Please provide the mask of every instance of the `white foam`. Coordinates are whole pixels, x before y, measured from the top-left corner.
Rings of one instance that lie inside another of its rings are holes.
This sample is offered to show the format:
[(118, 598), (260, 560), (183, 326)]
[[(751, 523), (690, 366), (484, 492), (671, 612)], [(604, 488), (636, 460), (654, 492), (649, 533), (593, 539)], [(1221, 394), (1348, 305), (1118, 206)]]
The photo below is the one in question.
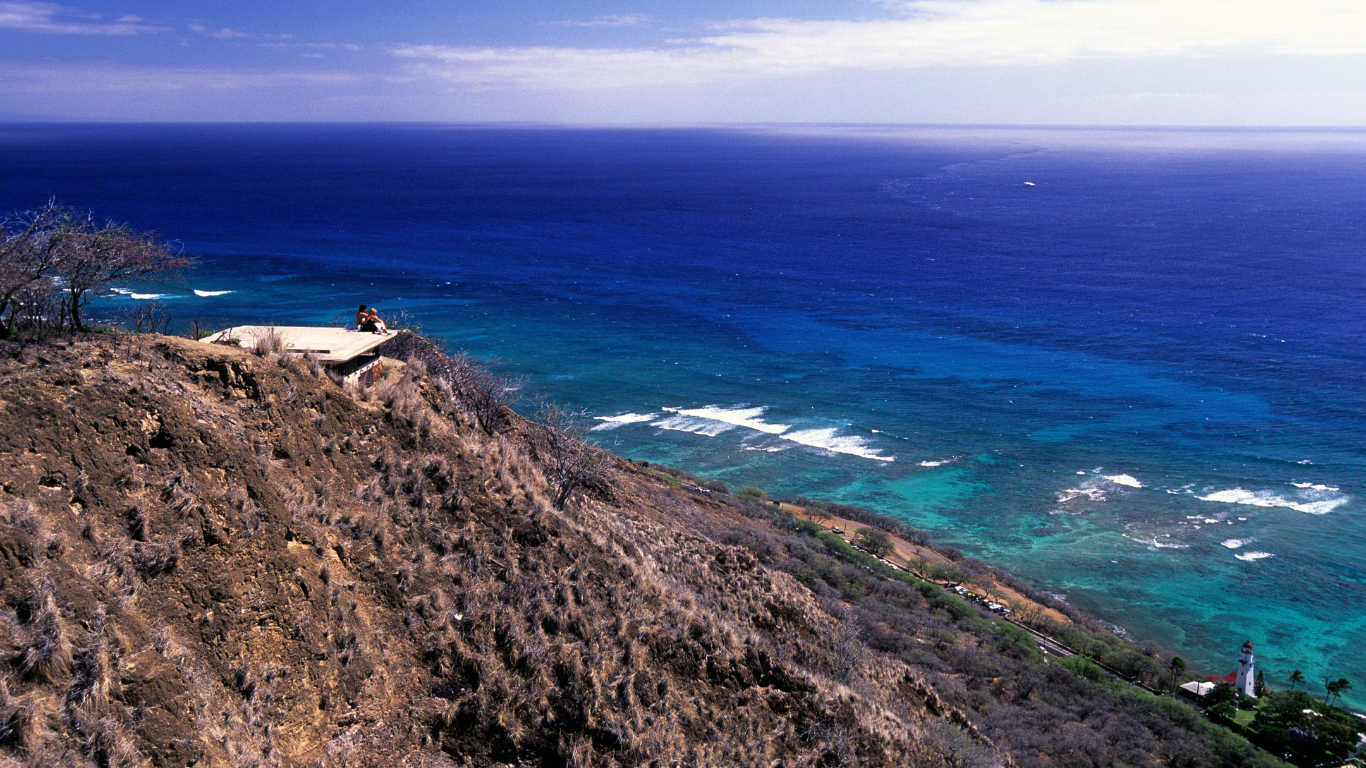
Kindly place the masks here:
[(626, 413), (615, 416), (605, 417), (597, 417), (600, 421), (628, 424), (650, 421), (657, 417), (655, 414), (648, 414)]
[(1130, 488), (1144, 488), (1143, 484), (1132, 476), (1127, 474), (1107, 475), (1099, 475), (1103, 468), (1098, 467), (1089, 472), (1079, 471), (1075, 473), (1082, 476), (1091, 475), (1096, 476), (1083, 482), (1077, 487), (1066, 489), (1057, 493), (1058, 502), (1065, 502), (1084, 497), (1092, 501), (1099, 502), (1105, 501), (1111, 492), (1119, 486)]
[(1148, 538), (1131, 537), (1126, 534), (1122, 534), (1123, 536), (1147, 545), (1150, 551), (1155, 551), (1165, 549), (1171, 549), (1180, 550), (1189, 549), (1191, 545), (1165, 542), (1160, 539), (1170, 538), (1170, 534), (1164, 534), (1160, 537), (1155, 535)]
[(937, 460), (927, 460), (919, 462), (919, 466), (926, 467), (937, 467), (952, 463), (958, 460), (959, 457), (955, 456), (947, 459)]
[(667, 430), (692, 433), (709, 437), (713, 437), (736, 428), (735, 425), (711, 420), (694, 418), (681, 415), (678, 415), (652, 422), (651, 426)]
[(1234, 488), (1196, 497), (1206, 501), (1247, 505), (1263, 507), (1283, 507), (1310, 514), (1323, 515), (1348, 502), (1351, 498), (1327, 489), (1303, 488), (1295, 495), (1300, 498), (1286, 498), (1271, 490), (1251, 491), (1241, 488)]
[(728, 409), (712, 406), (707, 406), (702, 408), (690, 409), (664, 408), (661, 410), (699, 419), (704, 419), (755, 430), (769, 434), (780, 435), (790, 429), (790, 425), (768, 423), (758, 419), (767, 409), (763, 407), (740, 408)]
[(1272, 557), (1276, 556), (1271, 553), (1255, 551), (1234, 555), (1237, 559), (1250, 562)]
[(1293, 486), (1300, 489), (1309, 489), (1323, 491), (1338, 491), (1339, 487), (1333, 487), (1320, 484), (1304, 483), (1292, 483)]
[[(890, 462), (896, 459), (892, 456), (887, 456), (872, 448), (861, 437), (840, 435), (837, 428), (822, 428), (793, 431), (792, 425), (767, 422), (759, 418), (768, 410), (764, 407), (727, 408), (707, 406), (702, 408), (666, 408), (660, 409), (674, 415), (651, 423), (654, 427), (708, 436), (715, 436), (736, 428), (743, 428), (774, 436), (783, 440), (831, 452), (851, 455), (873, 460)], [(753, 450), (777, 451), (783, 448), (758, 447)]]
[(1072, 488), (1066, 489), (1058, 493), (1057, 496), (1059, 503), (1065, 503), (1080, 498), (1085, 497), (1093, 501), (1104, 501), (1107, 496), (1106, 491), (1102, 488), (1094, 486), (1085, 486), (1080, 488)]
[(139, 293), (131, 289), (121, 288), (111, 288), (114, 293), (136, 300), (152, 300), (164, 298), (169, 294), (153, 293)]
[(194, 288), (193, 292), (196, 296), (203, 297), (214, 297), (229, 294), (235, 292), (230, 290), (210, 291), (205, 291)]
[(627, 413), (614, 416), (605, 416), (593, 417), (597, 420), (604, 423), (592, 427), (592, 431), (601, 431), (615, 429), (630, 424), (652, 421), (657, 418), (657, 414), (646, 414)]
[(1230, 549), (1238, 549), (1252, 542), (1254, 540), (1250, 538), (1244, 538), (1242, 539), (1229, 539), (1221, 542), (1221, 545)]
[(895, 461), (894, 457), (884, 455), (869, 447), (861, 438), (854, 436), (837, 436), (835, 427), (820, 429), (802, 430), (782, 435), (782, 439), (815, 448), (886, 462)]

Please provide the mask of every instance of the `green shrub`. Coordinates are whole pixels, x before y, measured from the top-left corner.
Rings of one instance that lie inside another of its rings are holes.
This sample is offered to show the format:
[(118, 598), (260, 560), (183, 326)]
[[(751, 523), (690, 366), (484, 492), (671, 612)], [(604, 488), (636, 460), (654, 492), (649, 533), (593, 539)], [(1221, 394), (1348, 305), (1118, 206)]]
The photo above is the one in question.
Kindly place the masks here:
[(744, 487), (738, 492), (738, 496), (742, 499), (762, 504), (767, 502), (768, 496), (766, 492), (761, 489), (753, 487)]
[(856, 532), (860, 546), (877, 556), (884, 557), (894, 551), (894, 546), (887, 531), (869, 527), (860, 527)]

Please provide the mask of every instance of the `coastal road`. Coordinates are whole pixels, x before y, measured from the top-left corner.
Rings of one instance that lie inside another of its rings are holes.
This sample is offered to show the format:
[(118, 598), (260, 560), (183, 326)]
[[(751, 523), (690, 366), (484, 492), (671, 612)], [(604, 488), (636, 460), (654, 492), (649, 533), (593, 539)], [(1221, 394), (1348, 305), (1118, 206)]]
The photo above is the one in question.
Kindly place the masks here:
[[(1036, 641), (1041, 649), (1049, 654), (1061, 657), (1076, 656), (1076, 652), (1064, 646), (1052, 639), (1030, 628), (1010, 619), (1006, 618), (1008, 622), (1031, 635)], [(987, 618), (1001, 619), (979, 606), (979, 611), (983, 612)]]

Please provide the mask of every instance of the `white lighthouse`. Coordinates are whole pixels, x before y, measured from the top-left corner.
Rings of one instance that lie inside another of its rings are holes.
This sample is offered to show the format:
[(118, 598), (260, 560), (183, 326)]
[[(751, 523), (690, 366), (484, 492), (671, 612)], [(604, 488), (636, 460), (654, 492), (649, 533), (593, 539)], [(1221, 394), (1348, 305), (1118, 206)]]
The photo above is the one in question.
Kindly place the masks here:
[(1235, 689), (1245, 697), (1256, 698), (1253, 645), (1249, 639), (1243, 646), (1236, 679)]

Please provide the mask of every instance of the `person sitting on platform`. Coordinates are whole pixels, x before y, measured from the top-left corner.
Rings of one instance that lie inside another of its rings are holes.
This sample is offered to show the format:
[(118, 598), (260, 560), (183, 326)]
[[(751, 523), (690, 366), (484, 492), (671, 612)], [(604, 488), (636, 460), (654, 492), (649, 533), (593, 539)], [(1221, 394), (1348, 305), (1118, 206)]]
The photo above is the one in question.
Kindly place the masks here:
[(378, 334), (388, 334), (389, 332), (384, 322), (377, 316), (377, 309), (372, 307), (369, 310), (360, 328), (364, 332), (370, 332)]

